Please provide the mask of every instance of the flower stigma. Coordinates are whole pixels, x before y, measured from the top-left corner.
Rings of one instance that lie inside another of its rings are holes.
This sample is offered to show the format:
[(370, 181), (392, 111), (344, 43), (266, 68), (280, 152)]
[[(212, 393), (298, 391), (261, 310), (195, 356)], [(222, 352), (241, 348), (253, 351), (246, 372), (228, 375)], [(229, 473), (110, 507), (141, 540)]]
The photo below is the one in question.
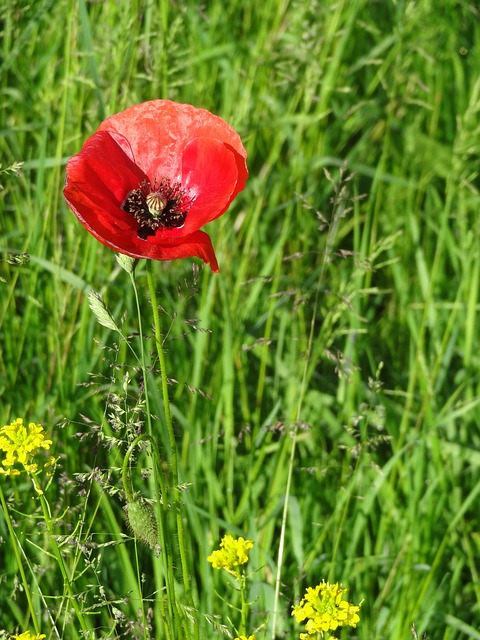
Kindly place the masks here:
[(165, 208), (167, 204), (167, 201), (160, 191), (153, 191), (147, 195), (146, 199), (146, 203), (149, 211), (154, 218), (158, 216)]
[(124, 211), (133, 215), (138, 225), (137, 234), (139, 238), (144, 239), (154, 235), (159, 228), (167, 229), (183, 227), (189, 210), (192, 204), (192, 199), (187, 196), (178, 182), (172, 184), (168, 179), (162, 178), (159, 183), (155, 180), (153, 184), (145, 181), (136, 189), (129, 192), (121, 206)]

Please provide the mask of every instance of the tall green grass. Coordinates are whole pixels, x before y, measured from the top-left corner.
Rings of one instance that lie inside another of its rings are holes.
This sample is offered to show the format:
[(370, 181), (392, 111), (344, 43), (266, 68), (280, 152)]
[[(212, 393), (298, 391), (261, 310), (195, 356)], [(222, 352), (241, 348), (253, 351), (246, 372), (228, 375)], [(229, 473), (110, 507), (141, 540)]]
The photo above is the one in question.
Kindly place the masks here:
[[(135, 348), (139, 348), (133, 293), (112, 252), (87, 235), (61, 199), (66, 161), (107, 115), (148, 99), (167, 98), (207, 108), (235, 126), (248, 148), (250, 179), (227, 214), (209, 227), (222, 272), (192, 271), (192, 261), (155, 264), (156, 286), (161, 302), (171, 399), (178, 444), (201, 638), (222, 636), (210, 616), (233, 632), (237, 595), (205, 560), (225, 531), (251, 538), (251, 627), (257, 638), (270, 637), (276, 576), (281, 578), (276, 637), (296, 637), (300, 630), (289, 615), (306, 588), (328, 578), (348, 586), (351, 602), (364, 599), (359, 626), (347, 635), (364, 640), (408, 639), (411, 623), (435, 640), (480, 639), (480, 475), (480, 344), (478, 327), (480, 263), (479, 169), (480, 129), (480, 14), (475, 2), (266, 0), (259, 2), (102, 2), (37, 0), (4, 4), (1, 9), (0, 148), (2, 168), (24, 161), (22, 173), (2, 172), (0, 200), (0, 425), (20, 416), (45, 425), (62, 460), (49, 496), (77, 593), (98, 637), (146, 637), (145, 614), (155, 604), (155, 561), (147, 549), (134, 547), (124, 523), (120, 473), (124, 444), (118, 426), (143, 421), (140, 374), (124, 342), (96, 322), (85, 298), (90, 287), (100, 292)], [(48, 544), (28, 485), (0, 479), (15, 511), (17, 537), (47, 637), (73, 638), (72, 625), (51, 633), (64, 591), (61, 577), (43, 547)], [(29, 627), (28, 612), (4, 519), (0, 513), (0, 627), (7, 635)], [(281, 568), (278, 553), (291, 451), (295, 445)], [(146, 332), (151, 335), (144, 264), (139, 263), (136, 275), (145, 309)], [(167, 448), (160, 396), (152, 396), (159, 441)], [(29, 253), (28, 264), (11, 265), (18, 253)]]

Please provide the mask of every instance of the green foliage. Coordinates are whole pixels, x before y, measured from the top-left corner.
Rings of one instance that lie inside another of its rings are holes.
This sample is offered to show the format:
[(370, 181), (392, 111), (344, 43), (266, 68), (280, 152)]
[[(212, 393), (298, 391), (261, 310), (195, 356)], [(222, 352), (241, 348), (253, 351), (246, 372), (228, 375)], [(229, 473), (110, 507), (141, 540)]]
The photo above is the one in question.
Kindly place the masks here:
[[(0, 427), (18, 417), (43, 424), (53, 441), (52, 452), (61, 459), (47, 495), (65, 564), (91, 630), (101, 637), (150, 638), (148, 629), (158, 623), (154, 595), (162, 583), (157, 559), (129, 535), (124, 519), (120, 469), (127, 446), (145, 425), (144, 381), (132, 351), (139, 352), (136, 304), (129, 276), (111, 252), (86, 233), (62, 200), (65, 163), (106, 116), (138, 102), (160, 97), (191, 103), (220, 115), (239, 131), (249, 154), (250, 180), (227, 214), (209, 227), (222, 273), (217, 276), (187, 261), (154, 264), (162, 320), (187, 531), (194, 566), (193, 585), (202, 639), (235, 632), (229, 623), (239, 596), (205, 560), (226, 531), (255, 541), (250, 557), (251, 629), (271, 626), (280, 537), (293, 438), (295, 444), (281, 574), (277, 637), (296, 637), (300, 630), (290, 615), (307, 587), (325, 580), (342, 582), (354, 603), (364, 598), (359, 625), (349, 636), (365, 640), (408, 639), (411, 625), (435, 640), (479, 638), (480, 348), (479, 332), (480, 234), (479, 204), (480, 14), (474, 1), (387, 0), (383, 2), (298, 0), (183, 2), (11, 1), (0, 8), (0, 158)], [(32, 585), (34, 604), (48, 630), (67, 597), (41, 522), (38, 500), (27, 484), (0, 478), (0, 485), (15, 513), (13, 541), (0, 512), (0, 627), (10, 634), (29, 627), (28, 610), (11, 547), (18, 543)], [(149, 343), (150, 413), (163, 450), (170, 451), (162, 410), (144, 264), (140, 260), (135, 270)], [(89, 308), (89, 300), (99, 303), (110, 330), (99, 323)]]

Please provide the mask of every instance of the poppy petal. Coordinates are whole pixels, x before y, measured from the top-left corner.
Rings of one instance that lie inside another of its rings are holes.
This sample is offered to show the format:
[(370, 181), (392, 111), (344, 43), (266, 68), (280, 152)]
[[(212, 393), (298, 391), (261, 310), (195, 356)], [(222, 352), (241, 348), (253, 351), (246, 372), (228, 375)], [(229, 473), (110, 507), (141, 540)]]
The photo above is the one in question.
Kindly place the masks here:
[(120, 113), (111, 116), (101, 123), (99, 131), (113, 131), (122, 135), (130, 145), (136, 161), (151, 180), (166, 178), (172, 181), (180, 181), (182, 174), (182, 156), (185, 148), (192, 139), (199, 137), (210, 137), (225, 143), (241, 156), (246, 159), (246, 152), (239, 136), (234, 129), (221, 118), (207, 111), (188, 104), (182, 104), (166, 100), (154, 100), (132, 106)]
[(184, 228), (187, 233), (199, 228), (208, 222), (218, 217), (226, 211), (236, 192), (238, 177), (238, 168), (234, 153), (223, 143), (215, 139), (202, 137), (193, 139), (185, 148), (182, 160), (182, 184), (193, 199), (193, 203), (186, 220)]
[(167, 244), (159, 242), (156, 237), (147, 238), (146, 242), (138, 238), (136, 245), (140, 251), (135, 257), (145, 257), (160, 260), (170, 260), (182, 258), (198, 257), (211, 267), (212, 271), (218, 273), (219, 268), (211, 240), (207, 233), (201, 231), (197, 231), (187, 236), (182, 238), (176, 244)]
[(89, 231), (106, 246), (113, 250), (130, 256), (134, 258), (143, 258), (159, 260), (169, 260), (198, 257), (211, 267), (212, 271), (218, 273), (219, 269), (210, 237), (205, 232), (199, 231), (193, 233), (172, 243), (163, 242), (153, 236), (143, 240), (130, 231), (111, 231), (105, 228), (100, 235), (95, 228)]
[(64, 190), (64, 197), (71, 208), (85, 227), (98, 238), (105, 227), (111, 230), (122, 229), (133, 230), (136, 226), (133, 219), (120, 208), (127, 193), (138, 186), (142, 181), (146, 180), (146, 176), (108, 132), (97, 132), (86, 141), (80, 153), (70, 159), (67, 164), (67, 178)]

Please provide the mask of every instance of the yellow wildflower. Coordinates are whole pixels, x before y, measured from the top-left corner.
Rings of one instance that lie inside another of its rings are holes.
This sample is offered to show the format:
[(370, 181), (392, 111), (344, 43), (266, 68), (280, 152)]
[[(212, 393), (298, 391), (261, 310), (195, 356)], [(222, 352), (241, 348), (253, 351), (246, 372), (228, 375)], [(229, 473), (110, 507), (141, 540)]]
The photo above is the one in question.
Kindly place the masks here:
[(215, 550), (207, 559), (211, 563), (214, 568), (226, 570), (234, 575), (239, 576), (238, 567), (248, 562), (248, 552), (253, 546), (253, 541), (242, 537), (235, 539), (230, 535), (225, 535), (221, 541), (219, 550)]
[(348, 626), (355, 627), (360, 619), (358, 613), (363, 601), (357, 605), (353, 605), (343, 599), (343, 595), (348, 591), (338, 583), (333, 584), (324, 581), (314, 588), (309, 587), (299, 605), (293, 607), (292, 613), (298, 623), (306, 621), (305, 627), (306, 633), (300, 633), (301, 640), (308, 640), (320, 633), (322, 638), (330, 636), (325, 632), (336, 629), (340, 626)]
[[(18, 418), (11, 423), (0, 429), (0, 450), (6, 454), (0, 467), (0, 474), (12, 476), (19, 475), (21, 471), (25, 471), (29, 474), (34, 475), (38, 472), (38, 465), (33, 459), (39, 449), (49, 449), (52, 441), (46, 438), (43, 426), (33, 423), (29, 423), (28, 427), (24, 426), (22, 418)], [(57, 458), (52, 458), (44, 466), (44, 469), (56, 464)], [(19, 469), (16, 465), (21, 465), (24, 469)]]
[(26, 631), (18, 635), (14, 635), (10, 637), (10, 640), (41, 640), (47, 636), (44, 634), (36, 634), (34, 635), (29, 632), (31, 631)]
[(234, 640), (255, 640), (255, 636), (253, 635), (248, 636), (248, 637), (244, 635), (240, 635), (240, 636), (235, 638)]

